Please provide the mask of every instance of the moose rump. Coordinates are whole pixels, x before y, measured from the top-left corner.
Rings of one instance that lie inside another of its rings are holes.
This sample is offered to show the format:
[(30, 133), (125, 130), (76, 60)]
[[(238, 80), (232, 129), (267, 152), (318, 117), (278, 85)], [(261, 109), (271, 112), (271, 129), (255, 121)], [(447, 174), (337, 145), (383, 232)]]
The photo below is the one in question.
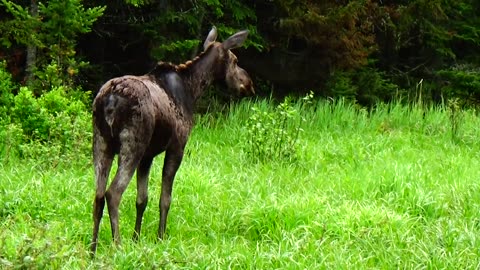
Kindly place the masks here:
[[(181, 134), (188, 136), (191, 121), (185, 118), (181, 111), (186, 109), (174, 99), (185, 95), (181, 93), (169, 93), (173, 90), (183, 89), (181, 81), (170, 84), (155, 82), (153, 77), (146, 76), (125, 76), (113, 79), (106, 83), (100, 90), (101, 96), (97, 96), (93, 109), (94, 127), (111, 148), (114, 154), (119, 154), (121, 145), (125, 147), (130, 144), (135, 145), (135, 149), (124, 154), (131, 156), (136, 152), (142, 152), (146, 155), (156, 155), (166, 150), (172, 138)], [(187, 103), (184, 96), (180, 101)], [(95, 140), (99, 138), (94, 137), (94, 145), (96, 144)], [(177, 87), (172, 89), (172, 84)]]

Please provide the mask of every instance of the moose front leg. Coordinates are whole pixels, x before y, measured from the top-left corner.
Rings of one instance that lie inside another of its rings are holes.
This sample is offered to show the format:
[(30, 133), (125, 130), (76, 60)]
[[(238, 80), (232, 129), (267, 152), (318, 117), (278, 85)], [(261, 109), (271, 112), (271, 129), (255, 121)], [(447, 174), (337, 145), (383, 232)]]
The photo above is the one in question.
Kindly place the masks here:
[(158, 231), (158, 238), (163, 239), (166, 229), (167, 216), (169, 211), (174, 178), (177, 171), (181, 163), (183, 156), (183, 147), (178, 149), (172, 150), (167, 150), (165, 157), (164, 165), (162, 173), (162, 187), (160, 200), (159, 204), (160, 208), (160, 219)]

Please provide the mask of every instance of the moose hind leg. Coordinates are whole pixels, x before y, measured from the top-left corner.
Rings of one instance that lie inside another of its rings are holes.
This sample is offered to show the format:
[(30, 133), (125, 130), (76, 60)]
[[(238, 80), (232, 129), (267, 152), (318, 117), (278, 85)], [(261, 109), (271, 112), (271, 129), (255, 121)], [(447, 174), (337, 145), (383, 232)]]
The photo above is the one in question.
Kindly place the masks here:
[(137, 169), (137, 188), (136, 211), (136, 219), (135, 228), (133, 236), (133, 240), (138, 240), (139, 234), (140, 236), (143, 215), (147, 205), (148, 201), (148, 179), (151, 166), (153, 158), (144, 158), (140, 163)]
[(160, 202), (159, 201), (160, 209), (160, 219), (158, 233), (158, 238), (163, 239), (166, 229), (167, 216), (170, 208), (172, 188), (175, 175), (181, 163), (183, 156), (183, 148), (180, 150), (175, 151), (171, 150), (167, 150), (165, 157), (163, 170), (162, 173), (162, 186)]
[(95, 254), (97, 246), (98, 240), (98, 235), (100, 222), (102, 217), (105, 203), (105, 194), (106, 186), (113, 159), (113, 154), (109, 149), (107, 144), (103, 138), (95, 133), (93, 149), (94, 153), (94, 160), (96, 187), (96, 192), (93, 204), (93, 221), (94, 221), (92, 242), (90, 247), (92, 255)]
[(121, 134), (121, 138), (124, 137), (121, 141), (120, 150), (118, 156), (118, 168), (115, 177), (106, 193), (107, 204), (109, 213), (113, 239), (118, 245), (120, 242), (119, 226), (118, 221), (119, 219), (118, 210), (121, 198), (129, 183), (143, 155), (145, 147), (142, 147), (138, 140), (131, 134), (135, 133), (125, 130), (125, 134)]

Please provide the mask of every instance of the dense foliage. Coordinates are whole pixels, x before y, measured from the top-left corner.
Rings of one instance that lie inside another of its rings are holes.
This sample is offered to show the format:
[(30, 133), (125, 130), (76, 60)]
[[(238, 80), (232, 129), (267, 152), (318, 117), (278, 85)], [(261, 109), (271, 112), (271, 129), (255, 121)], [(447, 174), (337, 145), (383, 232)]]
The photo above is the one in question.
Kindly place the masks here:
[[(240, 51), (240, 61), (257, 79), (263, 93), (269, 94), (272, 89), (285, 94), (311, 89), (324, 96), (343, 96), (343, 90), (337, 92), (329, 86), (337, 84), (339, 76), (355, 84), (346, 92), (360, 103), (391, 99), (394, 89), (402, 91), (414, 91), (416, 84), (422, 79), (429, 83), (428, 92), (434, 99), (451, 95), (472, 98), (471, 88), (462, 86), (456, 78), (463, 77), (465, 71), (477, 81), (480, 61), (480, 4), (474, 0), (455, 1), (451, 0), (380, 1), (370, 0), (338, 1), (309, 1), (305, 0), (247, 1), (237, 0), (222, 2), (217, 0), (201, 1), (140, 0), (106, 1), (91, 0), (47, 1), (46, 5), (35, 0), (12, 1), (1, 0), (0, 57), (8, 61), (8, 65), (16, 80), (30, 79), (29, 47), (37, 47), (36, 78), (40, 78), (35, 94), (49, 81), (44, 73), (49, 64), (55, 64), (61, 79), (76, 79), (74, 82), (92, 90), (111, 76), (129, 73), (141, 74), (147, 71), (156, 60), (185, 61), (198, 53), (200, 41), (211, 26), (216, 25), (221, 35), (228, 35), (239, 29), (248, 28), (251, 34), (246, 49)], [(378, 79), (372, 90), (358, 82), (363, 75), (373, 72)], [(458, 88), (454, 91), (443, 87), (453, 82)]]
[(7, 56), (6, 58), (9, 62), (19, 60), (8, 56), (10, 54), (15, 54), (24, 49), (25, 63), (14, 62), (13, 65), (25, 64), (24, 68), (15, 67), (18, 74), (25, 74), (25, 84), (34, 85), (33, 91), (37, 94), (41, 94), (52, 86), (70, 85), (74, 75), (78, 73), (79, 69), (87, 64), (76, 56), (77, 39), (79, 35), (91, 31), (91, 26), (104, 11), (104, 7), (98, 7), (85, 9), (80, 0), (54, 0), (48, 1), (44, 4), (33, 0), (29, 6), (25, 7), (12, 1), (2, 0), (0, 6), (4, 7), (7, 17), (0, 22), (0, 41)]
[(0, 62), (0, 161), (5, 162), (14, 161), (20, 158), (36, 158), (43, 157), (46, 165), (50, 166), (65, 158), (73, 160), (79, 157), (89, 155), (91, 136), (91, 118), (88, 105), (90, 98), (87, 92), (63, 86), (54, 86), (40, 95), (36, 96), (29, 86), (20, 86), (17, 95), (11, 94), (18, 87), (11, 79), (11, 75), (5, 71), (5, 62)]
[[(16, 140), (11, 134), (22, 134), (24, 143), (32, 140), (44, 143), (60, 136), (55, 129), (69, 130), (62, 117), (69, 117), (69, 123), (86, 120), (87, 116), (75, 111), (82, 106), (88, 111), (91, 96), (87, 93), (96, 91), (102, 83), (113, 76), (146, 73), (158, 59), (180, 63), (199, 53), (202, 39), (213, 24), (217, 27), (222, 38), (241, 28), (251, 30), (246, 48), (236, 50), (241, 65), (254, 77), (257, 91), (260, 95), (302, 95), (312, 89), (316, 97), (343, 97), (350, 101), (369, 106), (393, 100), (432, 102), (440, 103), (452, 98), (460, 106), (477, 103), (480, 99), (480, 2), (473, 0), (454, 1), (450, 0), (378, 1), (372, 0), (330, 1), (287, 0), (263, 1), (230, 0), (226, 1), (121, 0), (117, 1), (83, 0), (54, 0), (43, 2), (35, 0), (0, 0), (0, 60), (5, 61), (0, 68), (0, 112), (3, 136)], [(60, 141), (68, 142), (65, 132)]]

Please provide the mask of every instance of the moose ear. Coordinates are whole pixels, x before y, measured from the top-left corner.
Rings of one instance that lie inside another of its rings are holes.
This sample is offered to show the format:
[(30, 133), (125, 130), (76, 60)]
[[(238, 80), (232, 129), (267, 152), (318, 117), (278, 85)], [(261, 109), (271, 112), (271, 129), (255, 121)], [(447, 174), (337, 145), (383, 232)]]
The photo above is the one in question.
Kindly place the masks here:
[(248, 30), (244, 30), (239, 32), (238, 32), (230, 37), (222, 43), (223, 47), (228, 50), (236, 48), (242, 46), (248, 35), (249, 31)]
[(215, 26), (213, 26), (208, 35), (204, 43), (204, 51), (211, 43), (215, 42), (215, 41), (217, 37), (217, 30)]

